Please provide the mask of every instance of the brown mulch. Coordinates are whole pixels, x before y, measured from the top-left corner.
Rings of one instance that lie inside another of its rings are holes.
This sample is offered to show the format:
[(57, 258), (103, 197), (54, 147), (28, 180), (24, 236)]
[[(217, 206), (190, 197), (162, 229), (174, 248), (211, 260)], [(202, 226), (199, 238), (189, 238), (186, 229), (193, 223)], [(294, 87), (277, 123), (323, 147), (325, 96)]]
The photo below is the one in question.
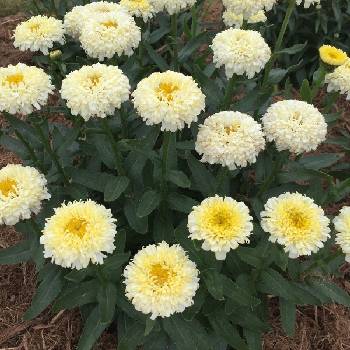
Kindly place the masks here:
[[(30, 304), (36, 285), (36, 276), (35, 267), (30, 263), (11, 266), (0, 266), (0, 350), (49, 350), (69, 350), (75, 348), (81, 331), (81, 318), (78, 311), (65, 311), (56, 315), (47, 310), (33, 321), (23, 321), (23, 315)], [(277, 301), (273, 299), (270, 306), (270, 322), (273, 328), (263, 338), (264, 350), (350, 350), (350, 313), (347, 308), (337, 305), (330, 305), (323, 307), (302, 307), (298, 309), (296, 335), (292, 338), (286, 337), (281, 327)], [(1, 49), (0, 66), (21, 62), (30, 63), (32, 55), (18, 51), (13, 46), (11, 40), (12, 32), (17, 23), (24, 19), (25, 15), (18, 15), (0, 18), (0, 45)], [(10, 246), (21, 240), (21, 236), (11, 227), (0, 226), (0, 249)], [(116, 348), (116, 338), (111, 334), (105, 332), (95, 349), (111, 350)], [(338, 135), (340, 129), (350, 131), (350, 120), (348, 112), (344, 112), (340, 121), (332, 131), (333, 136)], [(9, 163), (20, 163), (19, 159), (9, 152), (0, 147), (0, 168)], [(212, 5), (208, 12), (207, 22), (212, 22), (223, 9), (219, 2), (212, 1)], [(350, 104), (344, 100), (337, 104), (346, 110), (350, 112)], [(335, 150), (333, 145), (324, 145), (321, 152), (329, 152)], [(343, 279), (343, 286), (350, 292), (350, 283)], [(343, 273), (349, 277), (349, 270)], [(346, 200), (342, 205), (350, 202)]]

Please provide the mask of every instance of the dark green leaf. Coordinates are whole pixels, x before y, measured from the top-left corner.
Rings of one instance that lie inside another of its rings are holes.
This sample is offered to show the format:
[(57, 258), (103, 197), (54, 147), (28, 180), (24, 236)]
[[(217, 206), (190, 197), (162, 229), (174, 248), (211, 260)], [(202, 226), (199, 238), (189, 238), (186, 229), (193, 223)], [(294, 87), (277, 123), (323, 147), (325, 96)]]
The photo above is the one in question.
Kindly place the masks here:
[(128, 186), (130, 181), (127, 177), (123, 176), (117, 176), (119, 177), (114, 177), (109, 179), (109, 180), (106, 184), (104, 191), (104, 200), (107, 202), (111, 202), (119, 198), (121, 194), (125, 191)]
[(294, 336), (295, 331), (296, 313), (296, 306), (294, 303), (287, 300), (283, 298), (279, 298), (280, 311), (281, 317), (282, 326), (287, 335), (291, 337)]
[(152, 213), (159, 205), (160, 201), (160, 194), (157, 192), (153, 190), (148, 190), (150, 191), (145, 192), (141, 198), (139, 202), (136, 214), (139, 218), (145, 217)]
[(102, 284), (98, 292), (97, 299), (98, 299), (100, 315), (101, 323), (106, 324), (108, 324), (113, 320), (115, 309), (117, 294), (117, 289), (115, 285), (111, 283), (107, 283), (106, 285)]
[(28, 261), (31, 257), (32, 252), (31, 251), (31, 242), (28, 240), (26, 240), (8, 248), (1, 249), (0, 252), (0, 264), (17, 264), (19, 263)]

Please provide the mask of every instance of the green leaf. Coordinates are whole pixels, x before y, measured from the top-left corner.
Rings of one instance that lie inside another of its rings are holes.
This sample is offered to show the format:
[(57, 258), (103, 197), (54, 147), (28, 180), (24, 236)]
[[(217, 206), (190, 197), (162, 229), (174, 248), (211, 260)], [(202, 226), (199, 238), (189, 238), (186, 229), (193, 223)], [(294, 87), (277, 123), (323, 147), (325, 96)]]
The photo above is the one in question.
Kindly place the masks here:
[(32, 319), (39, 315), (59, 294), (63, 286), (62, 272), (61, 268), (57, 266), (51, 265), (39, 286), (33, 298), (32, 303), (30, 307), (26, 312), (24, 316), (25, 319)]
[(211, 294), (214, 299), (219, 300), (224, 300), (223, 294), (224, 294), (223, 277), (222, 275), (213, 269), (208, 269), (202, 273), (203, 277), (209, 293)]
[(343, 156), (343, 154), (327, 153), (321, 153), (323, 154), (315, 155), (307, 155), (300, 159), (298, 163), (300, 164), (307, 169), (318, 170), (325, 168), (327, 168), (338, 162)]
[(102, 323), (101, 320), (99, 308), (97, 305), (91, 312), (87, 319), (82, 333), (80, 337), (78, 345), (77, 350), (90, 350), (108, 325), (109, 324)]
[(249, 350), (261, 350), (262, 348), (262, 343), (261, 339), (262, 337), (261, 333), (258, 333), (246, 328), (243, 329), (244, 336), (247, 342)]
[(129, 199), (128, 201), (127, 199), (124, 205), (124, 213), (128, 221), (128, 222), (132, 229), (141, 234), (145, 234), (148, 230), (148, 221), (147, 217), (144, 217), (140, 218), (140, 217), (136, 215), (136, 206), (134, 202), (133, 201)]
[(281, 318), (282, 326), (284, 330), (288, 336), (293, 337), (295, 332), (296, 312), (296, 306), (294, 303), (287, 300), (283, 298), (279, 298), (279, 302)]
[(172, 193), (168, 196), (167, 200), (171, 209), (184, 213), (190, 213), (192, 210), (193, 206), (195, 206), (199, 203), (197, 201), (185, 195), (177, 193)]
[(97, 298), (99, 305), (99, 310), (101, 319), (101, 323), (105, 324), (109, 324), (113, 319), (115, 311), (116, 300), (117, 296), (117, 290), (116, 286), (112, 283), (107, 283), (106, 285), (102, 284), (98, 292)]
[(122, 193), (126, 190), (130, 182), (128, 178), (124, 176), (117, 176), (119, 177), (114, 177), (109, 179), (109, 180), (106, 184), (104, 191), (104, 200), (107, 202), (111, 202), (119, 198)]
[(148, 54), (151, 59), (157, 66), (161, 71), (166, 71), (170, 68), (169, 67), (166, 61), (154, 50), (150, 44), (145, 41), (142, 42), (142, 43), (144, 47), (145, 47)]
[(170, 216), (170, 214), (167, 210), (164, 215), (162, 213), (158, 211), (157, 215), (155, 215), (153, 225), (153, 237), (155, 241), (156, 242), (160, 242), (165, 241), (169, 243), (173, 242), (174, 240), (174, 228), (173, 223)]
[(307, 43), (306, 41), (304, 44), (298, 44), (294, 45), (291, 47), (283, 49), (277, 52), (276, 54), (284, 54), (293, 55), (299, 52), (300, 52), (306, 47)]
[(91, 274), (91, 269), (90, 271), (89, 267), (84, 269), (78, 270), (73, 270), (64, 276), (65, 279), (72, 282), (78, 283), (82, 281)]
[(84, 186), (88, 188), (96, 191), (103, 192), (105, 191), (106, 183), (107, 183), (112, 180), (115, 179), (115, 176), (105, 173), (101, 172), (96, 172), (86, 169), (73, 169), (71, 174), (73, 182)]
[(309, 103), (312, 103), (312, 91), (310, 87), (309, 81), (306, 79), (304, 79), (302, 83), (302, 85), (300, 89), (300, 93), (303, 100)]
[(195, 51), (205, 43), (208, 41), (208, 33), (206, 32), (202, 32), (197, 36), (191, 39), (180, 51), (178, 55), (178, 59), (180, 63), (184, 63)]
[(30, 260), (32, 252), (31, 251), (31, 242), (28, 240), (26, 240), (8, 248), (1, 249), (0, 252), (0, 264), (16, 264)]
[(159, 193), (153, 190), (148, 190), (150, 191), (145, 192), (141, 198), (137, 209), (136, 214), (139, 218), (145, 217), (152, 213), (159, 205), (160, 201), (161, 198)]
[(144, 333), (144, 329), (143, 325), (139, 322), (135, 322), (131, 327), (127, 328), (127, 330), (119, 340), (118, 347), (117, 345), (117, 350), (134, 350), (138, 347), (137, 346), (142, 344), (143, 343)]
[(185, 188), (189, 188), (191, 186), (191, 182), (187, 176), (186, 175), (186, 174), (181, 171), (174, 170), (170, 170), (169, 175), (168, 173), (169, 181), (173, 183), (179, 187)]
[(91, 280), (91, 281), (79, 283), (75, 284), (65, 291), (58, 297), (53, 306), (53, 311), (57, 312), (64, 309), (70, 309), (81, 306), (87, 304), (95, 302), (97, 294), (99, 288), (99, 284), (97, 280)]
[(130, 254), (131, 253), (113, 253), (113, 255), (108, 256), (104, 261), (104, 263), (102, 267), (103, 269), (108, 270), (115, 271), (120, 268), (123, 264), (129, 260)]
[(276, 69), (272, 69), (269, 74), (268, 81), (272, 84), (277, 84), (281, 82), (285, 77), (288, 72), (288, 70), (279, 68), (274, 68)]

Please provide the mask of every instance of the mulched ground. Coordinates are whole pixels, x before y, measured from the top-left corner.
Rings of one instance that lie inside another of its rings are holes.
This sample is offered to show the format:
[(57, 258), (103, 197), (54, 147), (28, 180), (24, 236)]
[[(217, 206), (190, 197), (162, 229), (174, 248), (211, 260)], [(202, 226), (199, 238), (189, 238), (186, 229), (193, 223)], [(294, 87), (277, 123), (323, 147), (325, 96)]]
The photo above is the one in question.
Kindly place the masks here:
[[(31, 264), (20, 264), (13, 266), (0, 266), (0, 350), (69, 350), (75, 348), (81, 331), (81, 319), (78, 311), (63, 311), (56, 315), (47, 310), (33, 321), (24, 321), (22, 316), (30, 304), (35, 289), (36, 279), (35, 267)], [(285, 337), (281, 327), (277, 302), (273, 299), (270, 306), (270, 322), (273, 328), (264, 336), (264, 350), (350, 350), (350, 313), (347, 308), (337, 305), (330, 305), (323, 307), (304, 307), (298, 309), (297, 320), (297, 331), (294, 338)], [(0, 45), (1, 49), (0, 66), (21, 62), (30, 63), (31, 54), (20, 52), (13, 47), (11, 40), (11, 34), (16, 24), (25, 18), (22, 14), (0, 18)], [(20, 235), (10, 227), (0, 226), (0, 248), (5, 248), (12, 245), (21, 240)], [(340, 129), (350, 131), (349, 103), (342, 101), (337, 105), (345, 110), (339, 123), (331, 132), (337, 135)], [(116, 340), (112, 334), (105, 332), (95, 349), (111, 350), (116, 348)], [(0, 168), (9, 163), (20, 163), (19, 159), (9, 152), (0, 147)], [(342, 272), (347, 277), (338, 282), (350, 293), (350, 282), (349, 284), (350, 269), (349, 265), (344, 265)], [(220, 13), (222, 7), (216, 3), (213, 10), (209, 11), (210, 15)], [(331, 151), (330, 146), (325, 146), (321, 151)], [(339, 208), (330, 208), (330, 211), (335, 211)], [(208, 16), (208, 23), (212, 17)], [(345, 203), (350, 203), (349, 199)]]

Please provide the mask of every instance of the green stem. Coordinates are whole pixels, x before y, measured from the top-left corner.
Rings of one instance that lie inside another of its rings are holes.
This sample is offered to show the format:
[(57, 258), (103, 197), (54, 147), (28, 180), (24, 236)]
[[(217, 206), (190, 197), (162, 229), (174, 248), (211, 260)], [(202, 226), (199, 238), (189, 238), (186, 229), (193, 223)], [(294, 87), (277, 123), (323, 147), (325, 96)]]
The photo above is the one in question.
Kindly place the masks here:
[(195, 36), (197, 32), (198, 22), (197, 13), (197, 9), (195, 5), (191, 8), (192, 21), (191, 32), (193, 38)]
[(216, 193), (213, 195), (217, 194), (220, 194), (220, 191), (223, 184), (225, 180), (229, 174), (229, 169), (225, 166), (224, 166), (220, 168), (218, 175), (218, 177), (216, 189)]
[(177, 21), (178, 17), (176, 13), (171, 16), (171, 29), (173, 45), (173, 63), (174, 71), (178, 71), (179, 67), (178, 62), (178, 47), (177, 42), (178, 44), (178, 40), (177, 35), (178, 37)]
[(47, 152), (50, 156), (56, 167), (58, 171), (61, 175), (65, 184), (69, 186), (69, 181), (67, 176), (56, 154), (52, 148), (50, 143), (48, 139), (46, 138), (44, 133), (41, 127), (38, 123), (33, 123), (36, 130)]
[(162, 157), (162, 190), (163, 194), (166, 194), (167, 190), (167, 179), (168, 173), (167, 175), (168, 167), (168, 155), (169, 147), (171, 136), (171, 132), (167, 131), (165, 131), (163, 135)]
[(102, 118), (102, 125), (103, 129), (111, 144), (115, 157), (116, 164), (116, 168), (118, 172), (119, 175), (125, 176), (126, 174), (123, 163), (123, 159), (120, 151), (114, 137), (108, 124), (108, 122), (106, 118)]
[(284, 37), (292, 14), (296, 5), (296, 0), (289, 0), (287, 11), (283, 21), (282, 26), (277, 39), (273, 54), (272, 55), (269, 62), (267, 64), (265, 68), (264, 78), (262, 86), (265, 87), (268, 82), (268, 77), (269, 79), (270, 72), (277, 58), (278, 54), (278, 53), (281, 49)]
[(119, 115), (121, 120), (122, 128), (122, 136), (124, 139), (128, 138), (128, 133), (127, 118), (127, 114), (126, 114), (124, 109), (122, 105), (119, 111)]
[(261, 186), (259, 191), (258, 192), (257, 196), (260, 197), (270, 186), (273, 182), (276, 176), (282, 165), (282, 161), (281, 158), (278, 158), (275, 162), (275, 164), (271, 174)]
[(232, 100), (233, 93), (235, 85), (235, 75), (233, 75), (229, 80), (227, 85), (226, 88), (225, 95), (223, 99), (222, 106), (222, 110), (226, 110), (230, 107)]

